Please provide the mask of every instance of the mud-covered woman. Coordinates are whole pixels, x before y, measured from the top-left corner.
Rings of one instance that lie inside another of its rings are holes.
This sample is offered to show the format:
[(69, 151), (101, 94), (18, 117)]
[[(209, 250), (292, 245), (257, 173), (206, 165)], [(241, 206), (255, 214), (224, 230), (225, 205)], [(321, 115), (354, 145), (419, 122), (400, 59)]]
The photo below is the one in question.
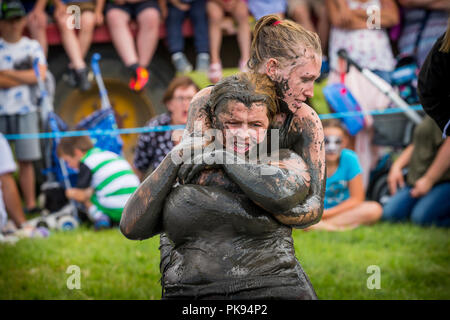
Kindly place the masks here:
[[(145, 239), (164, 232), (172, 248), (163, 265), (161, 281), (164, 299), (312, 299), (316, 298), (313, 288), (295, 256), (292, 234), (289, 218), (300, 203), (304, 202), (310, 191), (310, 176), (307, 165), (297, 154), (287, 149), (266, 150), (269, 127), (278, 110), (275, 84), (266, 76), (255, 73), (244, 73), (221, 80), (212, 90), (205, 110), (212, 129), (216, 129), (215, 141), (205, 145), (183, 141), (169, 153), (159, 166), (141, 185), (128, 202), (124, 210), (120, 226), (122, 233), (130, 239)], [(266, 162), (261, 160), (266, 151), (271, 155)], [(198, 148), (204, 150), (192, 160), (192, 156)], [(300, 225), (309, 225), (312, 221), (305, 219)], [(187, 159), (195, 164), (189, 166)], [(192, 145), (195, 149), (185, 148)]]

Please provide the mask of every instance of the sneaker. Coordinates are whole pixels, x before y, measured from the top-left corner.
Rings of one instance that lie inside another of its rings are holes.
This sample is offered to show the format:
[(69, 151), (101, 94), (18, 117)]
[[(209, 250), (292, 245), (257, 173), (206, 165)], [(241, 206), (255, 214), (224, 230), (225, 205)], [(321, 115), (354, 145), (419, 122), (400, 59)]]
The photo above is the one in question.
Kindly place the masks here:
[(20, 239), (25, 238), (45, 238), (49, 236), (50, 234), (49, 230), (45, 227), (35, 227), (28, 225), (26, 225), (16, 231), (14, 235)]
[(90, 82), (88, 77), (89, 75), (89, 71), (87, 67), (84, 68), (75, 70), (75, 74), (78, 88), (82, 91), (86, 91), (90, 89), (91, 87), (91, 82)]
[(183, 73), (187, 73), (192, 71), (193, 69), (192, 65), (190, 63), (184, 53), (180, 52), (178, 52), (172, 55), (172, 63), (173, 63), (175, 67), (177, 72)]
[(132, 76), (131, 80), (130, 78), (129, 87), (131, 90), (138, 91), (142, 90), (147, 83), (149, 79), (149, 74), (147, 69), (142, 67), (137, 67), (134, 71), (134, 76)]
[(200, 53), (197, 55), (196, 62), (196, 71), (199, 72), (207, 73), (209, 68), (210, 61), (210, 57), (208, 53)]
[(18, 240), (19, 242), (19, 238), (13, 235), (4, 235), (0, 233), (0, 243), (13, 244), (15, 244)]
[(72, 68), (68, 68), (66, 72), (63, 75), (63, 79), (69, 86), (74, 88), (77, 87), (77, 82), (75, 70)]
[(98, 231), (98, 230), (107, 229), (111, 227), (111, 221), (109, 217), (104, 214), (101, 214), (94, 222), (94, 229)]

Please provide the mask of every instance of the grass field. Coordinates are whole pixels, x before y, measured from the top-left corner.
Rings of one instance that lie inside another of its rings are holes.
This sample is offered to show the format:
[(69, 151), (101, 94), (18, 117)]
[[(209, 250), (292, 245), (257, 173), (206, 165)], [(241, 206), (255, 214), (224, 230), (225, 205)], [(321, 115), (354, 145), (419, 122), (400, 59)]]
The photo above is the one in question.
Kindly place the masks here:
[[(407, 224), (395, 225), (381, 223), (371, 227), (362, 227), (355, 230), (338, 233), (293, 231), (297, 256), (313, 284), (319, 297), (323, 299), (450, 299), (450, 275), (449, 230), (434, 228), (421, 228)], [(0, 244), (0, 299), (160, 299), (161, 289), (159, 282), (159, 236), (142, 242), (126, 240), (117, 229), (99, 232), (83, 227), (75, 231), (67, 232), (53, 232), (48, 239), (24, 239), (13, 245)], [(66, 283), (70, 276), (66, 271), (70, 265), (78, 265), (81, 271), (81, 289), (68, 290)], [(380, 269), (381, 289), (367, 289), (367, 281), (371, 274), (367, 272), (367, 267), (376, 264)]]

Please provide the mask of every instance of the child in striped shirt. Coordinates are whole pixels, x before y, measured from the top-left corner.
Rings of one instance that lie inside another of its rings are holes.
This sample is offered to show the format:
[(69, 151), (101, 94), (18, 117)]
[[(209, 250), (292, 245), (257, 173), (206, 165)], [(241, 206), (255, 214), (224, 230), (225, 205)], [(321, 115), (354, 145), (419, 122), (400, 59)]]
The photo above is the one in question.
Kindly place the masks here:
[(108, 227), (113, 223), (119, 223), (123, 209), (128, 199), (138, 186), (140, 182), (127, 161), (118, 155), (112, 152), (99, 149), (94, 147), (89, 137), (85, 136), (77, 137), (65, 137), (61, 139), (58, 148), (58, 156), (65, 160), (68, 166), (79, 171), (76, 188), (71, 188), (66, 190), (66, 196), (85, 205), (88, 211), (88, 216), (90, 220), (94, 222), (94, 227), (97, 229)]

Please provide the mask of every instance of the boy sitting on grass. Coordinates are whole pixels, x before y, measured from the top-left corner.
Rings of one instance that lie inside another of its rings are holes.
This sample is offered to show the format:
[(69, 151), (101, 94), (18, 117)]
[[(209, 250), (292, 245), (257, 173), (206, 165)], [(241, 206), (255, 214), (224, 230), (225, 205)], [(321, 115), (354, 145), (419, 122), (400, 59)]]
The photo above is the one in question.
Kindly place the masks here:
[(79, 171), (76, 188), (71, 188), (66, 190), (66, 195), (68, 199), (72, 199), (81, 203), (86, 207), (89, 219), (93, 222), (96, 229), (106, 228), (114, 224), (119, 223), (123, 209), (128, 199), (138, 186), (140, 182), (127, 161), (115, 153), (95, 148), (88, 136), (80, 136), (76, 137), (65, 137), (60, 140), (57, 151), (59, 157), (66, 161), (68, 166)]

